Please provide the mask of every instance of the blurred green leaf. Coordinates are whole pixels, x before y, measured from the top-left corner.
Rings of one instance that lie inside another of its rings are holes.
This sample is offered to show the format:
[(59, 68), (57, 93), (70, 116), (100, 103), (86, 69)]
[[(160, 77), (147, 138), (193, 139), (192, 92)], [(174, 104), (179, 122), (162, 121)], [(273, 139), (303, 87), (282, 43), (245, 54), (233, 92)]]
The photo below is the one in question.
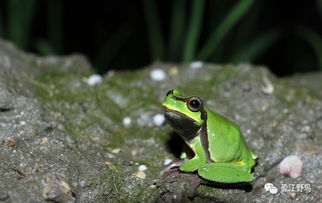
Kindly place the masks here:
[(168, 60), (178, 60), (179, 55), (180, 51), (182, 48), (182, 39), (184, 35), (185, 22), (186, 12), (185, 13), (186, 5), (186, 0), (174, 0), (176, 1), (172, 1), (172, 12), (171, 23), (169, 39), (168, 48)]
[(48, 38), (51, 43), (55, 48), (55, 50), (59, 53), (61, 53), (63, 48), (63, 4), (62, 0), (49, 0), (51, 1), (46, 1), (47, 5), (47, 14), (46, 18), (47, 22), (47, 32)]
[[(227, 14), (236, 1), (230, 0), (220, 1), (217, 0), (213, 1), (209, 1), (207, 2), (207, 6), (208, 12), (206, 12), (207, 16), (206, 24), (205, 29), (205, 34), (206, 32), (204, 39), (206, 36), (210, 36), (216, 27), (217, 27)], [(218, 45), (211, 54), (211, 56), (206, 60), (210, 62), (221, 63), (226, 62), (227, 54), (227, 49), (232, 47), (229, 44), (233, 41), (229, 38), (235, 38), (235, 36), (231, 36), (228, 32), (225, 37)], [(202, 45), (202, 42), (199, 43)]]
[(316, 3), (318, 11), (320, 15), (321, 20), (322, 18), (322, 0), (316, 0)]
[(201, 27), (205, 1), (203, 0), (195, 0), (193, 1), (192, 10), (192, 15), (190, 24), (186, 38), (184, 46), (183, 55), (183, 61), (186, 62), (192, 61), (195, 56), (196, 49), (200, 34)]
[(158, 11), (155, 0), (143, 0), (144, 9), (145, 13), (145, 18), (147, 25), (148, 31), (148, 35), (150, 47), (152, 54), (152, 58), (155, 60), (163, 60), (164, 58), (164, 43), (162, 35), (162, 31), (160, 23)]
[(9, 18), (8, 30), (9, 34), (8, 35), (9, 39), (15, 43), (18, 47), (22, 48), (26, 48), (29, 41), (31, 25), (33, 14), (33, 13), (35, 6), (35, 0), (9, 0), (8, 3), (8, 20)]
[(239, 49), (243, 46), (244, 46), (245, 42), (253, 40), (256, 36), (255, 37), (256, 30), (259, 26), (258, 25), (262, 22), (259, 22), (259, 18), (258, 18), (263, 10), (261, 9), (267, 9), (261, 5), (263, 5), (263, 1), (255, 1), (250, 11), (246, 13), (244, 17), (236, 27), (238, 31), (238, 33), (231, 32), (228, 37), (232, 37), (233, 45), (231, 46), (231, 50), (229, 50), (229, 52), (233, 52)]
[(241, 49), (236, 52), (231, 58), (230, 61), (234, 63), (245, 62), (250, 62), (254, 60), (259, 55), (269, 46), (274, 42), (281, 36), (281, 32), (280, 29), (276, 29), (269, 31), (262, 34), (257, 37), (252, 41), (241, 47)]
[(3, 16), (1, 10), (0, 11), (0, 38), (4, 38), (5, 37), (4, 28), (4, 23)]
[(317, 58), (318, 65), (321, 71), (322, 69), (322, 36), (313, 30), (305, 26), (297, 26), (295, 32), (297, 35), (303, 39), (312, 47)]
[(240, 0), (229, 12), (225, 18), (213, 32), (202, 48), (198, 55), (197, 59), (200, 60), (207, 60), (210, 56), (227, 33), (243, 16), (250, 8), (254, 1), (255, 0)]

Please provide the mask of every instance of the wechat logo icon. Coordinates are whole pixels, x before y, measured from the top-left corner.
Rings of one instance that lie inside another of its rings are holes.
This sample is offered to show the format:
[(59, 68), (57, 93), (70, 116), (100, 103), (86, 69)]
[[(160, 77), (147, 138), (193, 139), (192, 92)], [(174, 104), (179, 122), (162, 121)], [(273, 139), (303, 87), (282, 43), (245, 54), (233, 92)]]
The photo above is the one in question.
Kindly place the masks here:
[(278, 191), (278, 189), (271, 183), (266, 183), (264, 187), (266, 191), (271, 193), (272, 194), (276, 194)]

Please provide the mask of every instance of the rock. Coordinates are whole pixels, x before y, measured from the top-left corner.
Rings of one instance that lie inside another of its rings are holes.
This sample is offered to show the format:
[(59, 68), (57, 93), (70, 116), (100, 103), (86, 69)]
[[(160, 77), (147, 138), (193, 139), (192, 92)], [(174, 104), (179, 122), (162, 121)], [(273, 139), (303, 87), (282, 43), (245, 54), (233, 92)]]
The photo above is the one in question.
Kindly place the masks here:
[(16, 141), (11, 137), (4, 137), (2, 142), (5, 147), (14, 147), (16, 145)]
[(288, 77), (284, 79), (289, 82), (293, 86), (297, 88), (302, 88), (304, 87), (311, 91), (311, 94), (313, 94), (321, 99), (322, 99), (322, 93), (321, 89), (322, 83), (321, 76), (322, 78), (322, 72), (314, 72), (316, 73), (311, 73), (297, 74), (291, 77)]
[(12, 105), (13, 96), (12, 95), (9, 91), (9, 90), (4, 87), (1, 87), (0, 85), (0, 112), (3, 112), (12, 110), (13, 106)]
[[(169, 136), (173, 133), (168, 125), (155, 125), (154, 116), (164, 113), (160, 104), (169, 89), (178, 88), (188, 95), (196, 95), (202, 97), (208, 107), (239, 123), (247, 143), (258, 154), (257, 165), (254, 169), (256, 177), (249, 192), (234, 188), (202, 186), (198, 188), (194, 202), (227, 202), (231, 201), (246, 202), (287, 202), (295, 198), (302, 201), (317, 202), (322, 198), (320, 192), (322, 179), (321, 160), (322, 105), (318, 80), (322, 82), (322, 75), (310, 76), (296, 76), (285, 79), (276, 78), (264, 67), (255, 67), (249, 64), (225, 65), (202, 64), (202, 68), (192, 69), (186, 65), (158, 63), (138, 71), (109, 72), (100, 83), (91, 88), (84, 79), (94, 74), (85, 58), (79, 55), (63, 57), (40, 57), (20, 51), (7, 42), (0, 41), (0, 142), (0, 200), (10, 202), (43, 202), (47, 200), (59, 202), (117, 202), (188, 201), (187, 191), (191, 190), (191, 183), (184, 178), (190, 174), (181, 174), (173, 180), (151, 187), (154, 180), (159, 178), (165, 160), (175, 160), (180, 153), (182, 142), (178, 136)], [(278, 163), (289, 154), (295, 155), (302, 160), (304, 167), (300, 177), (293, 179), (278, 173)], [(169, 75), (156, 82), (150, 78), (150, 73), (154, 70), (158, 70)], [(138, 171), (138, 166), (144, 164), (149, 170)], [(264, 185), (271, 182), (273, 189), (266, 191)], [(130, 118), (132, 122), (128, 125), (128, 120), (124, 123), (124, 118)], [(8, 142), (10, 147), (3, 145)], [(134, 175), (139, 172), (139, 178)]]
[(61, 180), (54, 176), (49, 176), (46, 181), (45, 186), (42, 193), (43, 197), (46, 200), (50, 200), (59, 203), (71, 203), (75, 202), (75, 198), (73, 195), (70, 187), (65, 181)]

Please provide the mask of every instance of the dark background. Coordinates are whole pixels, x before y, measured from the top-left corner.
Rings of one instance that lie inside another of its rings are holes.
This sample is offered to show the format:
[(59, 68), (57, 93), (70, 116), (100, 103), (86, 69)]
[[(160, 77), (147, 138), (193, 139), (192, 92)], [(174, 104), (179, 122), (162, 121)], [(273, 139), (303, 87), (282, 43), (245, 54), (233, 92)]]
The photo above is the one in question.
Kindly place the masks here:
[[(167, 62), (188, 62), (198, 60), (198, 53), (208, 41), (211, 35), (225, 19), (235, 5), (243, 1), (201, 0), (137, 0), (99, 1), (27, 0), (1, 0), (0, 5), (0, 36), (5, 39), (9, 39), (22, 49), (44, 55), (53, 54), (63, 55), (77, 52), (85, 54), (93, 64), (99, 73), (103, 73), (111, 69), (119, 70), (140, 68), (151, 63), (156, 60)], [(322, 0), (297, 1), (285, 0), (266, 0), (258, 1), (244, 0), (252, 3), (249, 8), (224, 35), (206, 60), (213, 63), (237, 63), (245, 61), (268, 66), (277, 76), (285, 76), (299, 72), (322, 71)], [(194, 8), (199, 5), (197, 1), (204, 2), (201, 8), (202, 13), (195, 43), (197, 47), (192, 57), (188, 59), (182, 57), (185, 50), (186, 38), (195, 12)], [(173, 42), (170, 33), (173, 31), (174, 27), (182, 26), (179, 39)], [(153, 42), (163, 46), (162, 54), (158, 57), (153, 50), (153, 44), (150, 39), (157, 40)], [(174, 23), (173, 14), (178, 14), (183, 16), (181, 21)], [(246, 57), (242, 56), (248, 49), (254, 51)], [(149, 26), (154, 26), (154, 33), (149, 32)]]

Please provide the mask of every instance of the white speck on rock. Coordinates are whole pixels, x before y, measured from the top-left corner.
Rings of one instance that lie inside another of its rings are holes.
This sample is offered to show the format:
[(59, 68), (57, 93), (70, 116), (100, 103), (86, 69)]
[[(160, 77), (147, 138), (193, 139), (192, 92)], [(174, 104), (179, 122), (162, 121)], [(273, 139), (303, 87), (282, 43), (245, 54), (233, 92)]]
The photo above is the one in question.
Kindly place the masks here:
[(113, 91), (107, 91), (106, 93), (109, 98), (115, 102), (118, 106), (122, 107), (126, 107), (128, 106), (128, 102), (129, 102), (127, 97), (124, 96)]
[(167, 165), (171, 163), (172, 161), (173, 160), (168, 158), (164, 160), (163, 165)]
[(204, 65), (205, 64), (201, 61), (194, 61), (196, 62), (191, 62), (189, 66), (191, 69), (198, 69), (203, 67)]
[(166, 75), (166, 73), (161, 69), (155, 69), (151, 71), (150, 74), (151, 79), (155, 81), (161, 81), (165, 79)]
[(160, 126), (164, 123), (165, 119), (165, 118), (163, 114), (157, 114), (153, 117), (153, 121), (156, 126)]
[(139, 150), (137, 149), (133, 149), (131, 152), (132, 156), (136, 156), (139, 152)]
[(311, 130), (310, 126), (306, 125), (307, 126), (303, 126), (301, 129), (302, 132), (311, 132)]
[(116, 148), (111, 151), (111, 152), (115, 154), (117, 154), (122, 150), (120, 148)]
[(285, 174), (290, 176), (290, 177), (295, 179), (301, 175), (301, 172), (303, 168), (303, 163), (300, 158), (294, 155), (289, 156), (285, 157), (279, 165), (278, 167), (281, 174)]
[(168, 72), (170, 76), (171, 75), (177, 75), (179, 72), (177, 67), (175, 66), (173, 67), (171, 67)]
[(44, 145), (48, 144), (48, 138), (46, 137), (44, 138), (42, 138), (39, 142), (38, 144), (40, 145)]
[(145, 179), (146, 177), (145, 173), (143, 171), (139, 171), (134, 174), (134, 175), (139, 178), (141, 179)]
[(127, 127), (130, 126), (130, 125), (132, 121), (130, 117), (125, 117), (123, 120), (123, 125)]
[(91, 75), (87, 80), (87, 84), (91, 86), (93, 86), (102, 82), (103, 79), (101, 75), (95, 74)]
[(268, 95), (273, 93), (274, 91), (274, 87), (272, 83), (269, 78), (265, 77), (264, 76), (263, 81), (262, 87), (261, 89), (264, 94), (268, 94)]
[(80, 181), (79, 184), (81, 187), (85, 187), (86, 186), (86, 182), (83, 180), (84, 181)]
[(147, 166), (143, 165), (140, 165), (138, 168), (139, 171), (143, 171), (147, 170)]

